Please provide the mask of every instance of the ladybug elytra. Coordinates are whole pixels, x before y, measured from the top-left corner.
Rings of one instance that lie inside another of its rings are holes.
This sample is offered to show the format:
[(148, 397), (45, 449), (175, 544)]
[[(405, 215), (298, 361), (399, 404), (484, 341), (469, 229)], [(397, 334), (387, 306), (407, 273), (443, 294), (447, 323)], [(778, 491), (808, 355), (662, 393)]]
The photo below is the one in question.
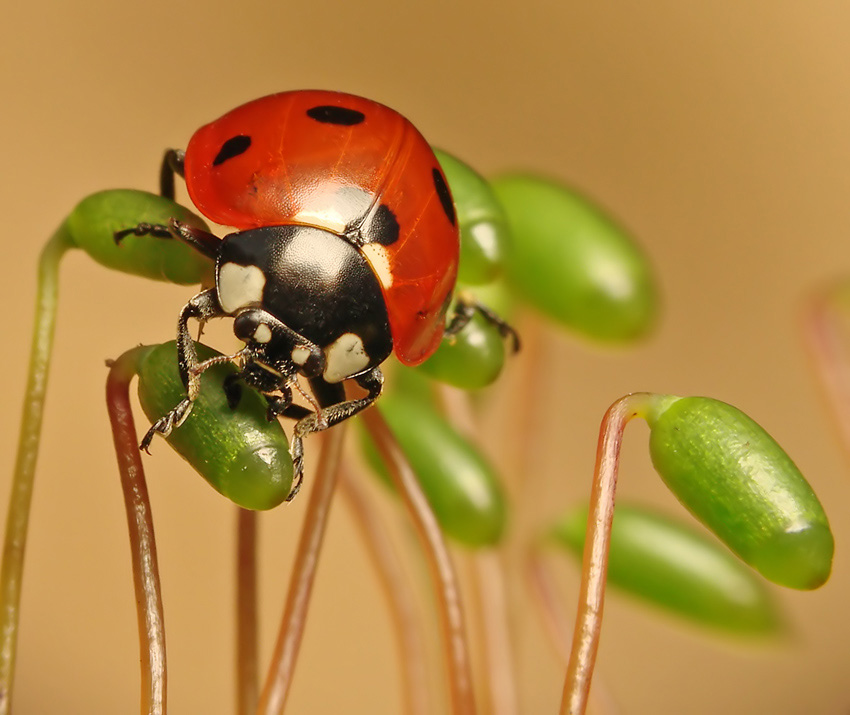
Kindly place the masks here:
[[(116, 233), (116, 241), (129, 234), (179, 238), (215, 261), (215, 286), (194, 296), (180, 312), (177, 341), (179, 369), (188, 393), (185, 399), (150, 428), (141, 445), (146, 450), (156, 432), (166, 436), (188, 416), (200, 389), (199, 376), (211, 363), (199, 361), (188, 327), (190, 317), (203, 323), (216, 317), (233, 317), (235, 334), (246, 346), (230, 358), (240, 365), (239, 380), (267, 395), (270, 419), (279, 415), (297, 419), (291, 446), (295, 476), (294, 496), (302, 479), (303, 436), (339, 423), (370, 405), (382, 393), (383, 377), (379, 365), (393, 353), (406, 365), (419, 364), (435, 351), (444, 335), (458, 333), (476, 308), (465, 303), (446, 329), (446, 315), (456, 283), (460, 239), (454, 205), (445, 176), (430, 146), (414, 126), (395, 111), (371, 100), (337, 92), (308, 90), (271, 95), (240, 106), (195, 132), (185, 151), (166, 151), (161, 178), (162, 193), (173, 198), (175, 173), (184, 177), (190, 198), (204, 217), (237, 230), (222, 238), (175, 221), (164, 227), (144, 224)], [(347, 400), (341, 383), (350, 378), (367, 391), (364, 397)], [(306, 397), (314, 411), (292, 402), (293, 388)], [(300, 390), (297, 375), (307, 377), (315, 398)], [(235, 402), (239, 387), (232, 382), (224, 386)]]

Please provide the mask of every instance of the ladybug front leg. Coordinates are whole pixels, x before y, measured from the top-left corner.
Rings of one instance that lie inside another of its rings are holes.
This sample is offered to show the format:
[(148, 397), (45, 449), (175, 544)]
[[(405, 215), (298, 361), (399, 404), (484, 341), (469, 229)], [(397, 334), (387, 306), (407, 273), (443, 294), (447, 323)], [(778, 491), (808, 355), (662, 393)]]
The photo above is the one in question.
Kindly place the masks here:
[(303, 475), (303, 440), (308, 434), (325, 430), (355, 415), (370, 406), (381, 394), (384, 381), (383, 375), (379, 367), (375, 368), (354, 378), (358, 385), (366, 389), (368, 393), (365, 397), (353, 400), (342, 401), (322, 408), (319, 413), (312, 413), (297, 422), (293, 430), (292, 442), (290, 450), (293, 464), (294, 485), (286, 501), (292, 500), (300, 488)]
[(198, 294), (185, 305), (179, 314), (177, 336), (178, 366), (180, 377), (187, 391), (187, 396), (167, 414), (155, 422), (148, 431), (139, 446), (147, 453), (154, 436), (158, 433), (166, 438), (175, 427), (179, 427), (191, 413), (192, 407), (200, 392), (200, 375), (213, 364), (233, 360), (232, 356), (222, 356), (199, 362), (195, 345), (188, 328), (189, 319), (194, 318), (202, 322), (226, 315), (219, 305), (216, 295), (215, 289), (209, 289)]
[(520, 347), (519, 337), (514, 328), (490, 308), (477, 301), (474, 297), (468, 294), (463, 293), (458, 295), (453, 315), (444, 331), (444, 337), (451, 339), (461, 331), (477, 313), (481, 314), (485, 320), (496, 327), (503, 338), (511, 340), (513, 351), (517, 352)]
[(222, 242), (221, 238), (211, 233), (176, 220), (171, 218), (168, 225), (162, 224), (152, 224), (143, 222), (131, 227), (114, 232), (113, 237), (116, 244), (120, 244), (122, 240), (128, 236), (144, 236), (148, 235), (163, 239), (177, 239), (182, 241), (204, 255), (212, 259), (216, 258)]

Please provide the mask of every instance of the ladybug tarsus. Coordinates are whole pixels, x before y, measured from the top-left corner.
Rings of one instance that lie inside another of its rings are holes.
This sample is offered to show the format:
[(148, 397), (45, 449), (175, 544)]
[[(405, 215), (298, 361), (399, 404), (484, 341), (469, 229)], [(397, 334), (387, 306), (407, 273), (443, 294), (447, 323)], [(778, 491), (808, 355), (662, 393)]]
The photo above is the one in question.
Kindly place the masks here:
[(175, 174), (184, 177), (184, 163), (185, 151), (177, 149), (168, 149), (164, 154), (160, 171), (160, 195), (173, 201), (175, 197), (175, 183), (174, 178)]
[(162, 239), (170, 239), (174, 238), (169, 227), (161, 224), (153, 224), (142, 222), (133, 227), (113, 232), (113, 239), (116, 245), (120, 245), (121, 241), (128, 236), (132, 235), (137, 237), (146, 236), (151, 236)]

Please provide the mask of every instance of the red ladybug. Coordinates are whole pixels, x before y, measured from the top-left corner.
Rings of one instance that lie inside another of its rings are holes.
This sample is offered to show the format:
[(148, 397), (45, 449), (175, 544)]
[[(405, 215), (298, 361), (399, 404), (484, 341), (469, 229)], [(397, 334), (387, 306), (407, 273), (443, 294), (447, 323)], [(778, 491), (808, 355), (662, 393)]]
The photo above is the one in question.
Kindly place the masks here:
[[(163, 164), (162, 191), (173, 198), (173, 173), (184, 176), (191, 201), (211, 221), (238, 229), (222, 239), (175, 222), (167, 226), (142, 225), (116, 233), (116, 240), (130, 233), (174, 236), (216, 261), (216, 286), (194, 296), (179, 314), (178, 358), (188, 397), (150, 428), (141, 445), (146, 450), (156, 432), (166, 436), (187, 417), (200, 389), (199, 376), (209, 364), (199, 362), (187, 326), (189, 318), (234, 317), (234, 331), (246, 346), (231, 358), (241, 365), (240, 380), (266, 394), (271, 414), (298, 418), (292, 443), (296, 488), (301, 483), (302, 436), (340, 422), (370, 405), (382, 391), (383, 377), (379, 366), (393, 351), (402, 363), (415, 366), (434, 352), (445, 332), (445, 317), (457, 276), (459, 237), (456, 214), (447, 181), (430, 146), (412, 124), (394, 110), (364, 98), (331, 91), (294, 91), (269, 96), (244, 104), (196, 131), (185, 152), (169, 150)], [(301, 392), (296, 375), (308, 377), (317, 400), (314, 411), (292, 404), (292, 388)], [(364, 398), (346, 400), (341, 383), (351, 377), (368, 392)], [(454, 333), (468, 320), (472, 310), (467, 306), (449, 328)]]

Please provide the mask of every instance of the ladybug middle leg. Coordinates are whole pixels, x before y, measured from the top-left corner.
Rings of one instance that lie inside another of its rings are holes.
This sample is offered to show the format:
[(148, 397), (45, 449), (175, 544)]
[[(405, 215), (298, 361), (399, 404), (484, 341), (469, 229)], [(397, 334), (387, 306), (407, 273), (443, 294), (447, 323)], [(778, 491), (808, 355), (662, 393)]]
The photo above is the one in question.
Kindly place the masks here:
[(361, 398), (350, 400), (344, 400), (344, 390), (341, 383), (328, 383), (320, 378), (315, 378), (310, 381), (315, 396), (321, 408), (319, 413), (311, 413), (297, 422), (294, 427), (290, 452), (293, 463), (293, 487), (286, 501), (292, 500), (299, 491), (303, 477), (303, 439), (309, 434), (327, 429), (346, 420), (370, 406), (381, 394), (384, 381), (383, 375), (379, 367), (375, 367), (370, 370), (353, 378), (360, 386), (367, 390), (367, 395)]

